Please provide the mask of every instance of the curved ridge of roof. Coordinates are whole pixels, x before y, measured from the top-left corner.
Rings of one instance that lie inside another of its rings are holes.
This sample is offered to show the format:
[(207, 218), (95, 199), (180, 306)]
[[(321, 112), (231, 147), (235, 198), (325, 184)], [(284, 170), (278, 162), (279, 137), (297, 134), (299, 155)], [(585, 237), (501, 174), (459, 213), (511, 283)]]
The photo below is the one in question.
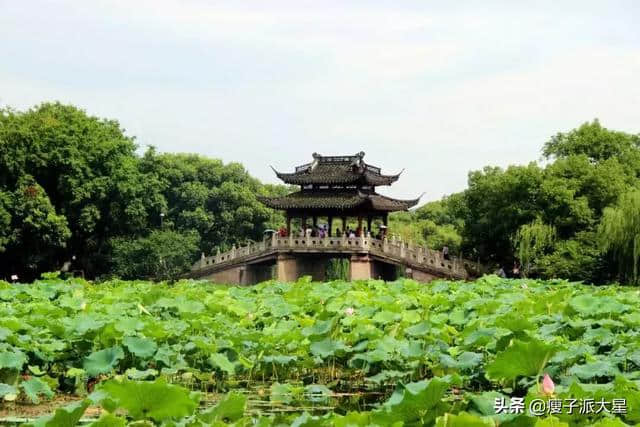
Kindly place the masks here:
[(420, 198), (409, 200), (401, 200), (381, 195), (375, 192), (364, 192), (360, 190), (303, 190), (279, 197), (273, 197), (257, 196), (257, 200), (271, 208), (280, 209), (350, 209), (358, 207), (365, 204), (369, 204), (367, 208), (376, 211), (389, 211), (387, 212), (406, 210), (414, 206), (419, 202)]
[(286, 183), (291, 184), (305, 185), (310, 184), (324, 184), (328, 185), (343, 184), (351, 184), (360, 183), (373, 186), (382, 185), (390, 185), (398, 179), (402, 172), (394, 175), (383, 175), (380, 168), (363, 162), (364, 152), (360, 152), (353, 156), (322, 156), (316, 153), (313, 153), (314, 160), (310, 163), (305, 164), (296, 167), (293, 173), (280, 172), (271, 166), (277, 177)]

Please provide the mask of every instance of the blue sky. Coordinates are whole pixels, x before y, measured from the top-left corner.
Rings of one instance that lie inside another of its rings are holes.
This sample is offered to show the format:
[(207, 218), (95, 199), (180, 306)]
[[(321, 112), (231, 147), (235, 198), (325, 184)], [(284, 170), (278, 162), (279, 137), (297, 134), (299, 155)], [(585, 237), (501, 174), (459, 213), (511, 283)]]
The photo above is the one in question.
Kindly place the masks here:
[(327, 154), (367, 152), (365, 159), (392, 174), (406, 167), (401, 180), (382, 193), (410, 199), (425, 191), (424, 202), (465, 188), (468, 171), (491, 165), (523, 164), (539, 159), (542, 144), (556, 132), (569, 130), (597, 116), (605, 127), (636, 133), (640, 130), (640, 3), (636, 1), (443, 2), (413, 1), (76, 1), (0, 1), (0, 104), (22, 109), (50, 99), (74, 104), (95, 115), (117, 119), (140, 146), (155, 145), (160, 151), (191, 152), (243, 163), (251, 174), (266, 182), (277, 182), (269, 166), (285, 171), (310, 160), (312, 151)]

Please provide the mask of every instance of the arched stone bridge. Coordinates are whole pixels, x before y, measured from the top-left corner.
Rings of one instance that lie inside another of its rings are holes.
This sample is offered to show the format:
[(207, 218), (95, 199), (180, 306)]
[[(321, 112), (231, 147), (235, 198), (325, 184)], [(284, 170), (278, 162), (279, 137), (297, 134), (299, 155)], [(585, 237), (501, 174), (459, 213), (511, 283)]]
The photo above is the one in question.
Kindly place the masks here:
[(349, 258), (349, 275), (351, 280), (377, 278), (392, 280), (396, 279), (397, 265), (406, 270), (405, 276), (426, 283), (436, 278), (467, 279), (477, 275), (481, 266), (471, 261), (454, 257), (448, 260), (444, 259), (441, 253), (427, 248), (413, 246), (405, 242), (389, 239), (380, 240), (369, 237), (348, 238), (344, 237), (283, 237), (273, 234), (270, 238), (238, 248), (234, 247), (229, 251), (202, 258), (193, 265), (186, 277), (208, 279), (218, 283), (241, 284), (252, 284), (271, 279), (283, 281), (294, 281), (305, 275), (311, 275), (314, 280), (323, 281), (328, 260), (334, 258)]

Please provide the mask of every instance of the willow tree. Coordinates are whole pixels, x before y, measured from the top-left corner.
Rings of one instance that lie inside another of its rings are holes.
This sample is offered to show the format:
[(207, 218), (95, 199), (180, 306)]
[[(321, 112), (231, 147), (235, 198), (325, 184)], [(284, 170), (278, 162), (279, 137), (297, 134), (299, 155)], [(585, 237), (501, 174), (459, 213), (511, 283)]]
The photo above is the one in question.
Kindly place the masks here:
[(513, 240), (517, 250), (518, 257), (521, 263), (524, 276), (529, 274), (532, 268), (532, 264), (535, 260), (553, 247), (556, 237), (556, 231), (554, 227), (544, 223), (539, 217), (537, 219), (520, 227), (516, 233)]
[(621, 194), (615, 206), (605, 208), (598, 230), (600, 247), (603, 252), (611, 252), (618, 265), (618, 275), (620, 280), (630, 279), (634, 284), (638, 284), (638, 261), (640, 257), (640, 190)]

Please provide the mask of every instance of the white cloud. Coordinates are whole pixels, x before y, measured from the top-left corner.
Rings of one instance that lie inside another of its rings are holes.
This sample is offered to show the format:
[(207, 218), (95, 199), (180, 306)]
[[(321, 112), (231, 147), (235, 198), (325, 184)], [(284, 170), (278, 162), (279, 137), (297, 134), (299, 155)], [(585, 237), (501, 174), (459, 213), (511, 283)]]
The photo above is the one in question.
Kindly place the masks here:
[(529, 6), (513, 2), (493, 2), (435, 5), (425, 2), (291, 2), (103, 1), (99, 2), (6, 3), (0, 16), (0, 37), (8, 42), (0, 45), (0, 103), (23, 108), (45, 100), (58, 99), (85, 107), (90, 113), (116, 118), (143, 144), (153, 144), (166, 151), (191, 151), (244, 163), (258, 178), (274, 181), (268, 163), (286, 169), (309, 159), (311, 152), (334, 153), (367, 151), (367, 158), (392, 173), (406, 166), (403, 178), (386, 193), (408, 198), (425, 190), (429, 200), (465, 187), (467, 171), (491, 164), (525, 163), (538, 157), (541, 145), (550, 136), (598, 116), (607, 127), (638, 133), (639, 117), (640, 36), (634, 26), (639, 14), (637, 3), (544, 2)]

